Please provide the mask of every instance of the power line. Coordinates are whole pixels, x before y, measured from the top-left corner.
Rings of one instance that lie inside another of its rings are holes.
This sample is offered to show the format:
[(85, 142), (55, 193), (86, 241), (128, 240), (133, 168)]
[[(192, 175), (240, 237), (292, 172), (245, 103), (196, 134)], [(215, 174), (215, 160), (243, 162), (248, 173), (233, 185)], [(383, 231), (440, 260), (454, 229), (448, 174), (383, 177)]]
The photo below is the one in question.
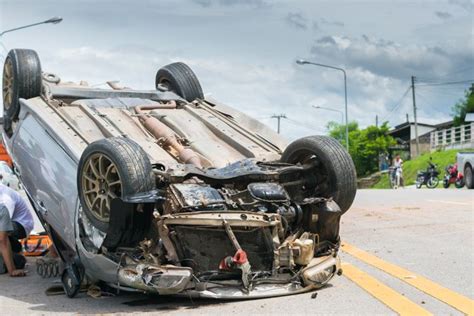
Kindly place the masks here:
[(444, 90), (455, 91), (464, 90), (465, 88), (465, 87), (457, 85), (419, 85), (416, 87), (426, 89), (424, 88), (431, 89)]
[(280, 133), (281, 131), (281, 120), (284, 119), (289, 123), (299, 127), (303, 127), (310, 130), (315, 131), (321, 132), (321, 130), (316, 130), (313, 125), (307, 124), (307, 123), (296, 120), (293, 119), (286, 116), (286, 114), (274, 114), (274, 115), (267, 117), (261, 117), (257, 119), (269, 119), (276, 118), (277, 120), (277, 132)]
[(315, 129), (315, 127), (313, 125), (307, 124), (303, 122), (287, 118), (286, 117), (286, 122), (298, 127), (303, 127), (314, 132), (323, 133), (327, 132), (325, 131), (327, 130)]
[(474, 82), (474, 79), (470, 79), (468, 80), (457, 81), (443, 82), (423, 83), (421, 83), (416, 86), (426, 86), (451, 85), (461, 84), (472, 83)]
[(313, 125), (312, 125), (299, 121), (286, 117), (286, 120), (289, 122), (293, 123), (294, 125), (306, 127), (308, 129), (312, 129), (310, 130), (316, 131), (316, 130)]
[(420, 97), (423, 102), (420, 102), (424, 105), (428, 105), (432, 102), (429, 97), (423, 94), (418, 91), (416, 91), (417, 102), (420, 103), (419, 100)]
[(393, 107), (392, 110), (380, 121), (382, 122), (386, 121), (399, 107), (402, 103), (402, 102), (407, 95), (411, 88), (411, 86), (408, 86), (408, 87), (402, 96)]

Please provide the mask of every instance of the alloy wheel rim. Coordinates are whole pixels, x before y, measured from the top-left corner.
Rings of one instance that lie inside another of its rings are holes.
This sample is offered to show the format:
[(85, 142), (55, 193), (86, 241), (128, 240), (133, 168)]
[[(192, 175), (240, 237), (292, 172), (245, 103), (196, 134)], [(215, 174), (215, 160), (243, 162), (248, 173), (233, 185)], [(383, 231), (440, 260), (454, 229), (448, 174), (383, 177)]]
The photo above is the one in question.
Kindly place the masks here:
[(13, 66), (12, 62), (10, 58), (8, 58), (5, 62), (3, 73), (3, 85), (2, 89), (3, 93), (3, 101), (4, 107), (7, 111), (10, 108), (13, 100), (13, 80), (14, 82)]
[(110, 210), (111, 202), (114, 198), (121, 197), (122, 183), (116, 165), (105, 154), (97, 153), (90, 156), (85, 163), (82, 175), (82, 191), (86, 205), (93, 215), (94, 217), (103, 222), (108, 222), (110, 218)]

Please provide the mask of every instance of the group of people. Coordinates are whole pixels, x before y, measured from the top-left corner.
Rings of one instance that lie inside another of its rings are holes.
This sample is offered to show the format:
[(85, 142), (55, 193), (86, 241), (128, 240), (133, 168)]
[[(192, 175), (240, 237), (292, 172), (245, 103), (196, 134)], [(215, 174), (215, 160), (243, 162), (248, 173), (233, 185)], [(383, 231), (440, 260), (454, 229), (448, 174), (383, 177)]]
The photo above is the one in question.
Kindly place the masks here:
[(19, 193), (4, 184), (0, 183), (0, 274), (8, 273), (12, 277), (18, 277), (26, 275), (25, 267), (26, 261), (25, 257), (21, 254), (22, 250), (22, 246), (19, 240), (27, 237), (33, 229), (34, 225), (34, 220), (32, 214), (28, 205)]

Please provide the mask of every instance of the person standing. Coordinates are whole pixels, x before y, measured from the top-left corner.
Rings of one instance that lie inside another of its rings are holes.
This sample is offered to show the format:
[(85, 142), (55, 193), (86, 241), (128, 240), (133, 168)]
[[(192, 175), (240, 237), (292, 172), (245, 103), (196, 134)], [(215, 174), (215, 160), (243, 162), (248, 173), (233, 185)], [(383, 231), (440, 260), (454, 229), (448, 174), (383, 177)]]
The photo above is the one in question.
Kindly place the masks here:
[(401, 155), (397, 154), (393, 162), (393, 166), (395, 169), (395, 174), (397, 181), (396, 185), (404, 187), (403, 170), (403, 161), (400, 156)]
[(19, 239), (27, 238), (34, 226), (34, 221), (30, 210), (27, 204), (18, 192), (0, 183), (0, 260), (0, 271), (7, 269), (10, 276), (15, 277), (27, 275), (24, 269), (26, 262), (25, 257), (21, 255), (22, 247)]

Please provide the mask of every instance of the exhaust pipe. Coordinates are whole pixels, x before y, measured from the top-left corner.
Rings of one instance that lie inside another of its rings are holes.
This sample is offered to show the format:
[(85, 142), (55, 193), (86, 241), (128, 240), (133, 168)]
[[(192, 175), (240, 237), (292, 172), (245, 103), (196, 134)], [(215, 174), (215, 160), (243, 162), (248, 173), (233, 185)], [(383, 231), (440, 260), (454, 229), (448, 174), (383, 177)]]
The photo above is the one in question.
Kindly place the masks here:
[(155, 137), (163, 142), (164, 146), (169, 148), (176, 152), (179, 159), (187, 164), (192, 164), (198, 168), (202, 169), (202, 164), (198, 154), (191, 149), (185, 147), (179, 143), (174, 132), (166, 125), (156, 118), (148, 115), (143, 110), (170, 109), (176, 109), (176, 101), (171, 101), (164, 105), (149, 105), (137, 106), (134, 108), (137, 114), (140, 114), (139, 119), (147, 130)]

